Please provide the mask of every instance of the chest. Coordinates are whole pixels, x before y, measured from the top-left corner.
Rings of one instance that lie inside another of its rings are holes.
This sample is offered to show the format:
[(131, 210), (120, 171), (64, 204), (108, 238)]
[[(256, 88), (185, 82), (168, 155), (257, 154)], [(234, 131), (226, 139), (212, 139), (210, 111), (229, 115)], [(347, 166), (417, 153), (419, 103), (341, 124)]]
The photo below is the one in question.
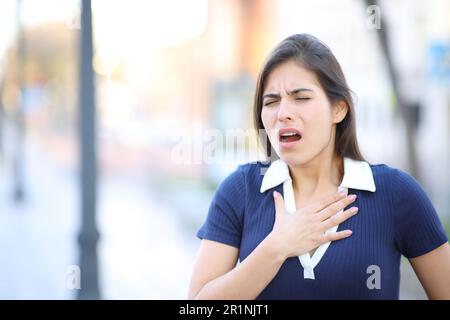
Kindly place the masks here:
[[(347, 195), (348, 191), (346, 188), (330, 187), (327, 192), (323, 192), (312, 197), (307, 197), (303, 195), (299, 192), (294, 189), (294, 196), (293, 196), (295, 204), (295, 208), (296, 210), (300, 210), (304, 209), (309, 206), (318, 203), (324, 199), (328, 196), (334, 194), (337, 190), (342, 191), (344, 191)], [(309, 255), (312, 257), (318, 248), (313, 248), (310, 252), (309, 250)]]
[[(337, 231), (349, 229), (353, 231), (352, 236), (347, 240), (340, 240), (335, 243), (351, 243), (358, 242), (365, 243), (365, 246), (330, 246), (325, 254), (330, 250), (334, 250), (339, 249), (343, 255), (348, 250), (353, 250), (354, 255), (365, 254), (365, 252), (375, 250), (381, 250), (381, 246), (389, 246), (394, 247), (394, 224), (391, 211), (387, 208), (380, 206), (375, 196), (369, 193), (351, 189), (347, 193), (357, 195), (357, 199), (352, 205), (357, 206), (359, 210), (358, 214), (340, 224)], [(275, 209), (271, 193), (268, 193), (248, 202), (245, 211), (242, 228), (242, 238), (240, 250), (240, 259), (243, 260), (263, 241), (272, 230), (275, 220)], [(282, 194), (283, 190), (280, 186), (276, 190)], [(302, 205), (301, 198), (297, 205)]]

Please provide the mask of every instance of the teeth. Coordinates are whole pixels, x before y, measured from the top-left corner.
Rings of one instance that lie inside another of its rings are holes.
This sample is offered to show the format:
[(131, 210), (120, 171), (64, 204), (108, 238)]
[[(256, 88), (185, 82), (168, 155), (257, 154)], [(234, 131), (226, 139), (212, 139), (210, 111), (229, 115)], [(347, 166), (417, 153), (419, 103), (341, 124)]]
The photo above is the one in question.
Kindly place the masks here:
[(298, 134), (293, 132), (289, 132), (288, 133), (284, 133), (280, 136), (286, 137), (284, 136), (291, 136), (298, 135)]

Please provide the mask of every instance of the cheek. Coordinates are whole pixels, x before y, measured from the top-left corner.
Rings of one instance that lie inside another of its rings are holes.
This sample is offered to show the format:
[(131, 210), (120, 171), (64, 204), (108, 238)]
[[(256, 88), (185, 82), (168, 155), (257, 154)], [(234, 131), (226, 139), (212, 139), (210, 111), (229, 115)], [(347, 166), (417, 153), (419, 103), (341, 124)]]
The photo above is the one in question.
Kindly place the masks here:
[(274, 123), (274, 118), (272, 112), (269, 111), (271, 110), (264, 110), (264, 108), (261, 112), (261, 119), (265, 129), (268, 130), (274, 128), (275, 124)]
[(311, 136), (318, 138), (328, 137), (331, 131), (332, 125), (332, 119), (330, 109), (327, 108), (327, 106), (318, 106), (315, 108), (310, 108), (311, 112), (305, 112), (303, 115), (303, 119), (306, 127), (306, 131), (315, 133)]
[(276, 142), (273, 138), (274, 130), (276, 122), (276, 115), (270, 110), (265, 110), (261, 112), (261, 119), (266, 133), (269, 137), (269, 138), (272, 143)]

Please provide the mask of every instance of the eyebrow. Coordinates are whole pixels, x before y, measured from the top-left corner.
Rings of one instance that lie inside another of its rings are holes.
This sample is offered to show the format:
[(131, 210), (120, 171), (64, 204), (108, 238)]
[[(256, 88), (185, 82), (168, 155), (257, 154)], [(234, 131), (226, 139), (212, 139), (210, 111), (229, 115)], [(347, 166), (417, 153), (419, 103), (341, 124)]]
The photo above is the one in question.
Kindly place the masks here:
[[(289, 96), (297, 94), (303, 92), (313, 92), (313, 90), (305, 88), (298, 88), (287, 92), (287, 93)], [(263, 99), (266, 98), (279, 98), (280, 96), (280, 94), (276, 93), (270, 93), (263, 95)]]

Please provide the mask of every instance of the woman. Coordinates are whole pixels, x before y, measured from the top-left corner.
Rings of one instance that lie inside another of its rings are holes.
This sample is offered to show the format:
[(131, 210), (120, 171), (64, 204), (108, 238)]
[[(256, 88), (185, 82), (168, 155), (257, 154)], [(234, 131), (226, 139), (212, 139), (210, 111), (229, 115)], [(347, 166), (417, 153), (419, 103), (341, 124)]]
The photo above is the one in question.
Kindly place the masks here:
[(299, 34), (287, 38), (276, 47), (265, 62), (257, 83), (254, 106), (255, 126), (268, 134), (267, 156), (273, 159), (269, 164), (257, 163), (242, 165), (221, 183), (211, 204), (206, 221), (197, 234), (202, 240), (198, 258), (193, 271), (188, 298), (210, 299), (399, 299), (400, 255), (408, 258), (430, 299), (450, 299), (450, 249), (446, 235), (431, 202), (417, 182), (409, 174), (385, 165), (370, 165), (364, 161), (357, 144), (354, 109), (349, 89), (339, 64), (328, 47), (311, 35)]

